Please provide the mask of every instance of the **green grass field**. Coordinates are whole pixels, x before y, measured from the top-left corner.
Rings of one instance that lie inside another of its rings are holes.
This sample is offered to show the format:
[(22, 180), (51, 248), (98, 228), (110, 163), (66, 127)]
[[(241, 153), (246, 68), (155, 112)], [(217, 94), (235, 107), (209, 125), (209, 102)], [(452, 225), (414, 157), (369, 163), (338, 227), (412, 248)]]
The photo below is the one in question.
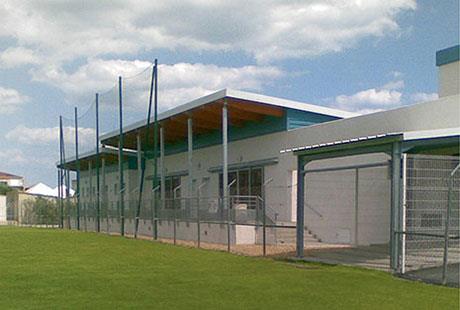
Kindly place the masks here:
[(48, 309), (77, 308), (133, 308), (216, 309), (220, 308), (271, 309), (459, 309), (459, 290), (455, 289), (412, 282), (396, 278), (386, 273), (347, 267), (312, 264), (296, 264), (268, 259), (238, 256), (226, 253), (186, 248), (140, 240), (135, 240), (98, 234), (69, 231), (6, 227), (0, 227), (0, 309), (19, 308), (44, 308)]

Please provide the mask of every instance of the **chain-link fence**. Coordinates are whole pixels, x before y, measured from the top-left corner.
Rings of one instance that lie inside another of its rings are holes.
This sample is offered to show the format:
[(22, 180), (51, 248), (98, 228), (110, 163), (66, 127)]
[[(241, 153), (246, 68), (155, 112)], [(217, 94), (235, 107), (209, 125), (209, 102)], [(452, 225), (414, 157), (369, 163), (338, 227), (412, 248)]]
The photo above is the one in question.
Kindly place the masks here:
[(403, 181), (404, 185), (403, 208), (403, 230), (401, 234), (401, 255), (400, 259), (401, 273), (408, 277), (436, 283), (440, 283), (458, 286), (459, 282), (460, 250), (459, 227), (460, 211), (460, 180), (459, 161), (458, 157), (420, 155), (407, 155), (404, 159), (404, 172)]
[[(7, 193), (6, 198), (7, 223), (14, 225), (40, 227), (59, 227), (60, 222), (61, 212), (58, 199), (55, 197), (30, 194), (14, 190)], [(69, 205), (67, 207), (69, 210), (73, 207)], [(72, 204), (74, 200), (70, 200), (69, 203)]]
[[(295, 250), (295, 226), (278, 224), (265, 213), (263, 200), (258, 196), (231, 196), (227, 199), (206, 197), (158, 199), (143, 199), (138, 219), (136, 217), (138, 200), (125, 199), (125, 223), (124, 232), (125, 236), (157, 240), (163, 242), (208, 249), (231, 251), (239, 254), (260, 256), (265, 255), (288, 256), (293, 254)], [(103, 207), (100, 220), (100, 230), (104, 233), (121, 235), (121, 223), (119, 205), (107, 201), (108, 208)], [(96, 216), (85, 211), (88, 205), (84, 203), (81, 221), (81, 229), (85, 231), (96, 231)], [(138, 226), (136, 231), (136, 218), (138, 222)]]
[(390, 163), (388, 155), (382, 153), (353, 156), (346, 156), (338, 158), (313, 161), (307, 165), (305, 174), (304, 205), (305, 218), (304, 245), (304, 255), (306, 259), (334, 263), (354, 265), (384, 270), (390, 270), (390, 258), (389, 251), (390, 229), (391, 192)]

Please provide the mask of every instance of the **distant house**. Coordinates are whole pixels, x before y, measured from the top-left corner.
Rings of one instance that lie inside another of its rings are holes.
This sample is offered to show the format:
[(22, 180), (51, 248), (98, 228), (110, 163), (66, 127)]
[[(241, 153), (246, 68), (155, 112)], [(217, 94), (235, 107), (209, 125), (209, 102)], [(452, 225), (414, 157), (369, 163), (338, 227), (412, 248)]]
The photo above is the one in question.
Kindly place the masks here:
[[(67, 198), (67, 187), (64, 185), (62, 185), (62, 198)], [(56, 187), (52, 190), (53, 192), (52, 196), (57, 197), (59, 196), (59, 187)], [(75, 193), (75, 191), (71, 188), (69, 188), (69, 197), (73, 197)]]
[(12, 188), (22, 190), (24, 189), (24, 178), (21, 176), (19, 176), (3, 172), (0, 171), (0, 184), (4, 184)]
[(31, 194), (45, 196), (55, 196), (55, 190), (45, 184), (40, 182), (30, 187), (25, 190), (26, 193)]

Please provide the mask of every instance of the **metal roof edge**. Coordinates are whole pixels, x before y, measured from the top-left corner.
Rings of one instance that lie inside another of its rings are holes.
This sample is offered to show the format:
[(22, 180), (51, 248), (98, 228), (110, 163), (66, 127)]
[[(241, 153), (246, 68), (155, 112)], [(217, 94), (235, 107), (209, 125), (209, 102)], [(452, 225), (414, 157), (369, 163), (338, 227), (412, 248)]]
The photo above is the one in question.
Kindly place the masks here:
[(411, 131), (405, 132), (403, 134), (404, 140), (407, 141), (423, 139), (428, 139), (446, 137), (452, 137), (459, 136), (460, 138), (460, 127), (456, 127), (454, 128), (446, 128), (430, 130)]
[[(205, 104), (227, 97), (244, 100), (259, 102), (262, 104), (294, 109), (303, 111), (343, 118), (347, 118), (359, 116), (359, 114), (311, 104), (274, 97), (248, 92), (225, 88), (202, 97), (200, 97), (184, 104), (158, 114), (158, 120), (160, 121), (181, 113), (191, 110)], [(146, 118), (142, 120), (131, 124), (123, 128), (124, 132), (132, 131), (145, 125), (148, 119)], [(100, 140), (103, 141), (116, 136), (120, 133), (115, 130), (101, 135)], [(152, 116), (150, 120), (152, 124), (155, 118)]]

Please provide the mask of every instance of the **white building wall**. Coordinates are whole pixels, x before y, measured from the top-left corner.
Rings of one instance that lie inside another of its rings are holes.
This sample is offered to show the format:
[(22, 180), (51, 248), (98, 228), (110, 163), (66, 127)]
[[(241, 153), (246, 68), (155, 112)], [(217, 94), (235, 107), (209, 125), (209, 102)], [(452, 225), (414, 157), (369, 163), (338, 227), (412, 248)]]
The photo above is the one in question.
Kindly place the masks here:
[(4, 195), (0, 195), (0, 224), (6, 222), (7, 220), (7, 213), (6, 200), (6, 196)]
[[(400, 109), (377, 113), (315, 125), (285, 132), (279, 132), (229, 143), (229, 164), (243, 163), (277, 157), (278, 163), (264, 167), (264, 180), (274, 179), (266, 188), (265, 199), (268, 207), (278, 213), (278, 221), (287, 222), (295, 220), (296, 208), (295, 202), (296, 158), (292, 153), (279, 154), (279, 151), (287, 148), (322, 143), (363, 136), (392, 132), (460, 127), (460, 111), (459, 96), (457, 95)], [(389, 228), (389, 189), (386, 184), (386, 172), (364, 172), (361, 179), (364, 194), (361, 198), (363, 205), (360, 209), (358, 220), (361, 224), (357, 240), (359, 244), (381, 243), (387, 241)], [(323, 210), (328, 220), (319, 221), (306, 209), (306, 226), (325, 241), (336, 242), (344, 239), (355, 243), (354, 216), (352, 218), (354, 202), (351, 195), (355, 193), (348, 182), (354, 182), (351, 177), (345, 174), (343, 178), (347, 182), (337, 185), (339, 189), (328, 195), (327, 191), (318, 191), (316, 200), (325, 200), (330, 202), (329, 208)], [(193, 150), (193, 177), (198, 185), (204, 180), (210, 180), (201, 196), (218, 197), (218, 173), (210, 173), (207, 169), (222, 165), (222, 145)], [(187, 152), (165, 156), (166, 175), (188, 170)], [(109, 188), (109, 200), (118, 201), (118, 194), (112, 192), (114, 183), (118, 183), (118, 171), (107, 173), (106, 182)], [(137, 182), (137, 170), (131, 170), (125, 177), (132, 189)], [(348, 159), (346, 163), (350, 164), (383, 159), (373, 155), (366, 159), (360, 158)], [(183, 176), (182, 181), (182, 196), (189, 196), (187, 185), (188, 176)], [(323, 166), (344, 165), (344, 160), (334, 160), (323, 163)], [(322, 183), (333, 183), (335, 177), (322, 176)], [(151, 159), (147, 164), (147, 176), (151, 175), (153, 171)], [(144, 186), (151, 189), (151, 180)], [(151, 195), (150, 191), (145, 191), (146, 198)], [(379, 219), (376, 226), (374, 219)], [(309, 193), (310, 187), (307, 191), (307, 198)]]
[(439, 67), (438, 76), (438, 89), (439, 97), (442, 97), (454, 95), (458, 95), (460, 92), (460, 61), (456, 61), (443, 65)]

